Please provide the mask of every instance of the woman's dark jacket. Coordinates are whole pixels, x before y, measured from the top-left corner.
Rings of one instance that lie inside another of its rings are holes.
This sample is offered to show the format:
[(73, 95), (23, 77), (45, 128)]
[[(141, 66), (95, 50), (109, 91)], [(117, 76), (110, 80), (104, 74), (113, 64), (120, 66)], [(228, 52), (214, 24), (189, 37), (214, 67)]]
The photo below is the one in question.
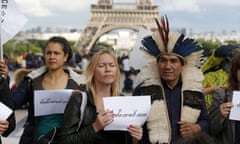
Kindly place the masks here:
[[(13, 104), (10, 93), (9, 85), (7, 80), (1, 77), (0, 78), (0, 102), (1, 102), (10, 108), (13, 109)], [(14, 130), (16, 125), (15, 115), (13, 112), (7, 120), (9, 122), (9, 126), (7, 130), (8, 131), (6, 131), (1, 135), (5, 137), (6, 137)], [(0, 144), (2, 143), (0, 138)]]
[(220, 89), (214, 93), (212, 103), (209, 110), (210, 126), (210, 134), (215, 140), (217, 144), (235, 144), (235, 126), (236, 122), (233, 120), (229, 119), (229, 117), (227, 117), (222, 123), (221, 120), (221, 116), (220, 105), (226, 102), (231, 102), (232, 100), (233, 91), (228, 89)]
[(84, 90), (87, 94), (87, 104), (85, 109), (82, 123), (79, 130), (77, 132), (77, 128), (80, 120), (80, 115), (82, 114), (80, 110), (80, 107), (82, 103), (82, 94), (80, 93), (76, 93), (72, 95), (65, 109), (64, 116), (62, 132), (62, 136), (61, 140), (62, 144), (114, 144), (130, 144), (132, 143), (132, 139), (128, 132), (124, 131), (103, 131), (103, 130), (97, 133), (94, 130), (92, 125), (96, 119), (97, 114), (96, 113), (96, 106), (95, 106), (92, 93), (89, 91)]

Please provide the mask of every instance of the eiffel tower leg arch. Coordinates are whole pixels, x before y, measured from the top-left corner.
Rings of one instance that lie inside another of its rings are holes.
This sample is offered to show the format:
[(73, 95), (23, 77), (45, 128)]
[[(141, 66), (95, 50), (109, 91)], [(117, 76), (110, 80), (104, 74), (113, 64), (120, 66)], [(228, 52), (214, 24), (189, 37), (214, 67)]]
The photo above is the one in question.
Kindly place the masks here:
[(135, 26), (137, 25), (132, 26), (126, 25), (110, 25), (106, 26), (107, 25), (103, 26), (104, 27), (95, 33), (95, 34), (91, 39), (86, 47), (83, 47), (79, 50), (83, 52), (84, 50), (84, 53), (88, 53), (95, 45), (97, 41), (98, 41), (101, 36), (111, 31), (118, 29), (130, 29), (136, 31), (137, 31), (141, 28), (143, 28), (141, 27), (147, 28), (141, 25)]

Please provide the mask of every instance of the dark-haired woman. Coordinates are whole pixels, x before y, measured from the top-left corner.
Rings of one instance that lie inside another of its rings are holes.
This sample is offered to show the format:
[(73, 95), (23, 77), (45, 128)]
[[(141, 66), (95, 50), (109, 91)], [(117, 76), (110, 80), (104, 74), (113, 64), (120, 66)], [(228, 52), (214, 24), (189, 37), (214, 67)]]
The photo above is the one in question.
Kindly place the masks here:
[(76, 89), (82, 80), (81, 81), (81, 76), (74, 72), (70, 68), (66, 68), (65, 63), (72, 58), (72, 51), (70, 46), (68, 42), (65, 38), (61, 37), (51, 37), (48, 41), (46, 46), (44, 50), (44, 54), (45, 66), (35, 70), (28, 74), (25, 79), (13, 93), (13, 97), (15, 108), (20, 107), (24, 104), (29, 103), (27, 121), (25, 125), (24, 131), (22, 135), (20, 140), (20, 144), (32, 144), (43, 135), (44, 135), (51, 131), (53, 127), (60, 128), (62, 124), (63, 114), (53, 114), (44, 116), (34, 117), (34, 90), (43, 90), (66, 89)]
[(233, 106), (232, 100), (233, 92), (234, 91), (239, 91), (240, 89), (240, 53), (236, 52), (233, 57), (232, 60), (230, 69), (228, 77), (228, 87), (224, 89), (221, 89), (215, 92), (213, 96), (213, 100), (209, 111), (210, 125), (210, 133), (215, 139), (217, 144), (239, 144), (240, 142), (240, 121), (230, 120), (229, 117), (230, 110)]

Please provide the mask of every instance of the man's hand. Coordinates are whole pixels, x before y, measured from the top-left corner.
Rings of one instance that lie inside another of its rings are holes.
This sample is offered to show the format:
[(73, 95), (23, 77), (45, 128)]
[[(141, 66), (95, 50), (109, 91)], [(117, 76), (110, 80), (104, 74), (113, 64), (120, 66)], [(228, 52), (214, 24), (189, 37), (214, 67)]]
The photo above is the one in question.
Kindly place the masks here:
[(200, 132), (201, 130), (201, 128), (199, 124), (194, 124), (187, 122), (183, 121), (179, 121), (178, 123), (180, 126), (180, 133), (183, 137), (186, 136), (192, 135), (194, 133)]

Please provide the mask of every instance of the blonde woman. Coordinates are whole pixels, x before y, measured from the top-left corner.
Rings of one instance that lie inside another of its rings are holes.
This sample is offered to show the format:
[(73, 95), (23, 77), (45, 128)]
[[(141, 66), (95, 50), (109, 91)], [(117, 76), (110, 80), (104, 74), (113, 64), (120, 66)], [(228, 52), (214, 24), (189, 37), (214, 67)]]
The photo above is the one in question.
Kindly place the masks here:
[(118, 66), (117, 60), (115, 56), (112, 51), (106, 50), (103, 49), (95, 53), (89, 62), (85, 73), (86, 75), (86, 86), (82, 90), (86, 91), (88, 99), (86, 109), (85, 107), (83, 122), (79, 130), (76, 130), (82, 114), (80, 111), (80, 106), (82, 102), (82, 98), (80, 93), (73, 94), (68, 103), (66, 107), (64, 115), (63, 130), (63, 134), (61, 142), (65, 144), (79, 143), (83, 144), (87, 143), (88, 144), (127, 144), (137, 143), (137, 141), (141, 139), (142, 135), (142, 127), (133, 124), (129, 126), (128, 131), (104, 131), (103, 129), (108, 125), (113, 122), (114, 119), (112, 111), (104, 109), (103, 100), (104, 97), (116, 96), (120, 95), (119, 90), (119, 82), (120, 72)]

